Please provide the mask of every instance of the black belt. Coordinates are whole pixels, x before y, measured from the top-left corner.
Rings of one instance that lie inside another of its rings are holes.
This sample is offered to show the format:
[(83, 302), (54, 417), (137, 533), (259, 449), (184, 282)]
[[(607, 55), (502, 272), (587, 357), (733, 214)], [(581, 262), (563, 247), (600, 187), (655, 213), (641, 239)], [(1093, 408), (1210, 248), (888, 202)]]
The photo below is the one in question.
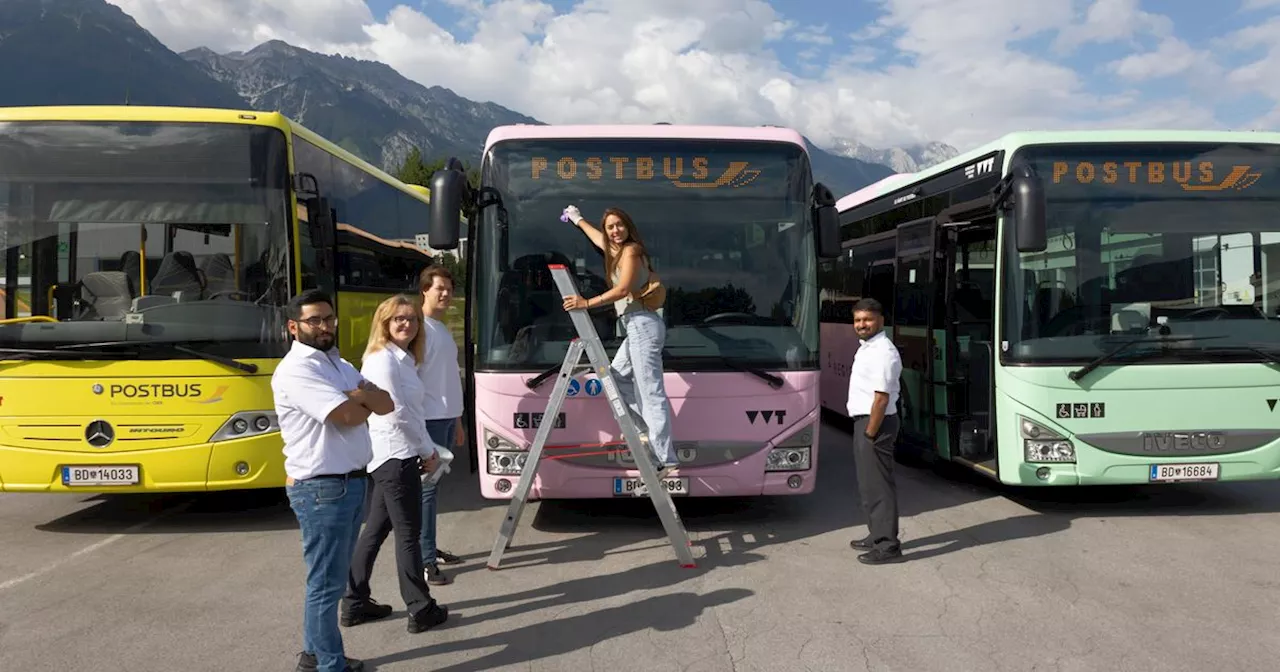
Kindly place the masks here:
[(360, 468), (343, 474), (325, 474), (313, 476), (304, 480), (309, 480), (325, 478), (344, 479), (361, 478), (369, 476), (366, 468)]

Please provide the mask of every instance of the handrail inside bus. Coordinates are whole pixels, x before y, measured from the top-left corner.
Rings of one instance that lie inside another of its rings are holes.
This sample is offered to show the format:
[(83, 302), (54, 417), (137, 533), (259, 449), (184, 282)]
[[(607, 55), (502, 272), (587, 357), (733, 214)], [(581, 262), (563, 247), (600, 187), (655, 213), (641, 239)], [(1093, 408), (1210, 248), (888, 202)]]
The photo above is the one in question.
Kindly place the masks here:
[(38, 315), (34, 315), (32, 316), (11, 318), (0, 320), (0, 325), (14, 324), (32, 322), (58, 322), (58, 320), (50, 316)]

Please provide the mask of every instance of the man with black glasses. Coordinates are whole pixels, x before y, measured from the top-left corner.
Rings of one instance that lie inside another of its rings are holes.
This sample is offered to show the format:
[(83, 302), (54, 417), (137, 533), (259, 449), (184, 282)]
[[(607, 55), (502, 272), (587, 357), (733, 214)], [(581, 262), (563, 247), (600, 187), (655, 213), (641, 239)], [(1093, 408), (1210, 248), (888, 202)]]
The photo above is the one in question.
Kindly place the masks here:
[[(287, 307), (288, 330), (295, 340), (271, 378), (274, 402), (284, 446), (287, 494), (300, 526), (305, 564), (307, 568), (303, 646), (298, 671), (335, 672), (359, 672), (365, 668), (361, 661), (346, 658), (338, 625), (338, 607), (347, 579), (355, 545), (363, 518), (368, 477), (366, 468), (372, 458), (371, 439), (366, 421), (370, 414), (385, 415), (395, 410), (391, 396), (368, 381), (338, 353), (336, 316), (330, 296), (318, 290), (309, 290), (291, 299)], [(364, 620), (390, 616), (391, 606), (370, 603), (362, 607)]]

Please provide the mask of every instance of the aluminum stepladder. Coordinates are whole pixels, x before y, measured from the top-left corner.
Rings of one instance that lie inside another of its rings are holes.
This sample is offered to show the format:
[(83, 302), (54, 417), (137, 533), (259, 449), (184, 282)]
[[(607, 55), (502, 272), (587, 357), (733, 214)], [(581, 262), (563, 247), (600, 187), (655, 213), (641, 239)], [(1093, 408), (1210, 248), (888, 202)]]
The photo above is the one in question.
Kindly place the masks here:
[[(657, 469), (648, 448), (642, 444), (639, 431), (631, 415), (630, 409), (622, 399), (610, 367), (611, 362), (586, 310), (575, 310), (569, 312), (578, 337), (571, 342), (543, 415), (544, 420), (539, 426), (488, 561), (488, 569), (497, 570), (504, 552), (509, 546), (526, 504), (546, 443), (567, 395), (569, 383), (580, 371), (582, 355), (586, 355), (602, 387), (650, 498), (653, 502), (681, 567), (692, 568), (696, 566), (687, 534), (672, 498), (661, 485)], [(551, 275), (563, 297), (579, 295), (575, 280), (565, 265), (548, 264)]]

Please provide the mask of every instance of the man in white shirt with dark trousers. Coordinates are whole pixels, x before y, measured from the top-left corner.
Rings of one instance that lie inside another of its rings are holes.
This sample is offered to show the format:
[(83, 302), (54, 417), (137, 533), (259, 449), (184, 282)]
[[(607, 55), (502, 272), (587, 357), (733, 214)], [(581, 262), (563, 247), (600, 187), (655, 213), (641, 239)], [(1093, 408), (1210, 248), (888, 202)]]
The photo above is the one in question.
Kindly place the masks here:
[[(272, 375), (271, 385), (285, 454), (286, 492), (300, 526), (304, 560), (307, 569), (303, 624), (303, 648), (297, 668), (298, 672), (359, 672), (364, 669), (363, 662), (345, 657), (337, 613), (363, 517), (368, 477), (366, 467), (374, 455), (367, 420), (371, 414), (387, 415), (396, 409), (390, 395), (368, 381), (338, 353), (336, 316), (330, 296), (318, 290), (307, 290), (291, 299), (286, 308), (288, 329), (295, 341)], [(382, 618), (393, 611), (387, 605), (367, 605), (367, 617)]]
[[(454, 283), (451, 273), (439, 263), (422, 270), (419, 279), (419, 290), (422, 296), (426, 354), (418, 369), (426, 394), (425, 405), (426, 429), (434, 443), (451, 449), (465, 443), (465, 430), (458, 420), (462, 414), (462, 392), (457, 343), (444, 321), (453, 295)], [(459, 557), (437, 547), (436, 535), (437, 499), (435, 484), (424, 484), (422, 499), (422, 525), (420, 541), (426, 581), (432, 585), (446, 585), (450, 579), (439, 569), (438, 564), (456, 564), (462, 562)]]
[(899, 429), (897, 410), (902, 366), (898, 349), (884, 332), (883, 308), (877, 300), (863, 297), (854, 307), (853, 327), (861, 342), (855, 354), (850, 376), (847, 410), (854, 423), (854, 447), (858, 486), (864, 511), (868, 519), (868, 536), (850, 543), (855, 550), (867, 551), (857, 556), (860, 562), (873, 565), (901, 561), (896, 490), (893, 472), (895, 443)]

